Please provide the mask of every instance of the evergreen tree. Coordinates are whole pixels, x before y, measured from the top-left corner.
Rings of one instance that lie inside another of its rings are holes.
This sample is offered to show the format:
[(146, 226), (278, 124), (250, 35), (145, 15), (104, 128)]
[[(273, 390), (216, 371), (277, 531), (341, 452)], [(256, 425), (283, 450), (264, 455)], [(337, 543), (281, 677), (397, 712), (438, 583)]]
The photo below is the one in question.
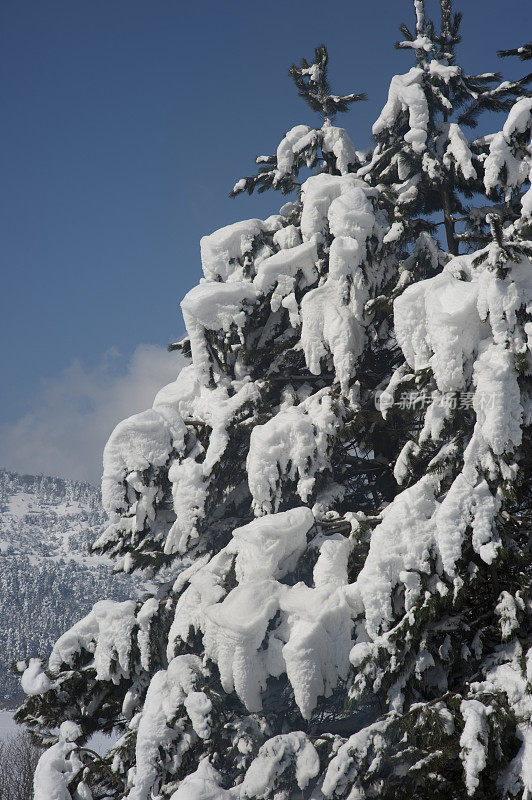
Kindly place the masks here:
[(346, 130), (332, 125), (332, 121), (338, 112), (346, 112), (351, 104), (366, 99), (365, 93), (342, 95), (332, 94), (328, 79), (328, 52), (323, 44), (315, 49), (315, 61), (310, 66), (304, 58), (300, 67), (292, 64), (289, 73), (300, 95), (312, 110), (322, 115), (322, 126), (318, 129), (303, 125), (297, 125), (285, 134), (278, 147), (275, 156), (257, 156), (256, 163), (260, 165), (258, 175), (241, 179), (234, 186), (231, 197), (246, 191), (251, 195), (255, 188), (262, 192), (269, 188), (279, 189), (284, 194), (289, 194), (301, 185), (297, 178), (301, 167), (305, 166), (318, 172), (325, 171), (332, 175), (342, 175), (356, 170), (364, 156), (357, 152)]
[[(530, 480), (532, 243), (528, 239), (527, 178), (509, 184), (504, 168), (487, 176), (494, 136), (468, 143), (460, 126), (473, 124), (482, 109), (510, 111), (502, 134), (515, 160), (528, 163), (525, 81), (498, 84), (496, 75), (469, 77), (453, 61), (460, 20), (443, 0), (441, 33), (426, 17), (422, 0), (415, 0), (416, 34), (403, 27), (402, 48), (414, 49), (418, 66), (392, 80), (388, 102), (374, 127), (376, 146), (366, 159), (329, 119), (360, 96), (330, 94), (325, 47), (317, 48), (315, 62), (290, 69), (299, 92), (324, 119), (321, 128), (292, 129), (256, 177), (239, 180), (232, 193), (275, 188), (298, 194), (277, 216), (230, 225), (201, 240), (204, 280), (181, 302), (188, 335), (178, 348), (193, 361), (156, 398), (153, 408), (118, 425), (104, 452), (103, 497), (111, 522), (95, 547), (114, 556), (124, 571), (144, 568), (158, 581), (157, 591), (142, 603), (102, 601), (57, 642), (45, 667), (35, 660), (23, 677), (28, 699), (18, 714), (50, 748), (41, 758), (36, 777), (36, 799), (225, 800), (264, 798), (526, 798), (532, 793), (532, 651), (530, 637)], [(118, 731), (122, 736), (103, 759), (83, 747), (94, 730)], [(443, 215), (447, 251), (434, 239), (434, 213)], [(483, 193), (483, 205), (471, 210), (465, 199)], [(315, 172), (301, 183), (298, 176), (305, 165)], [(456, 214), (463, 215), (464, 229), (458, 234)]]

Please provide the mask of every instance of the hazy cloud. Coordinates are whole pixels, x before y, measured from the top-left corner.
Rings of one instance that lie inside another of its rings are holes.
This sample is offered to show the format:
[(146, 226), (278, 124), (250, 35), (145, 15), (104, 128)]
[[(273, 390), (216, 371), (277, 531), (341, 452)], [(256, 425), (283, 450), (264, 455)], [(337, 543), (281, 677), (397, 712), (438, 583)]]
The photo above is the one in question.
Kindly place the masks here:
[(30, 410), (17, 421), (0, 427), (0, 466), (23, 473), (50, 475), (99, 483), (103, 448), (114, 426), (125, 417), (150, 407), (159, 388), (173, 380), (185, 362), (182, 357), (157, 346), (139, 345), (124, 368), (123, 359), (116, 351), (109, 351), (95, 368), (89, 369), (77, 360), (57, 378), (43, 381), (31, 403)]

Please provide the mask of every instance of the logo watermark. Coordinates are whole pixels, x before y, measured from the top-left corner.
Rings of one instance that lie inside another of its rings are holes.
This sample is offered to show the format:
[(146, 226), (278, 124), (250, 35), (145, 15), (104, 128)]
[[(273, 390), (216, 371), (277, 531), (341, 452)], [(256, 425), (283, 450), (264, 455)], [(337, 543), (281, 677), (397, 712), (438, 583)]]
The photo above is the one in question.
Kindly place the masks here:
[(375, 393), (375, 407), (382, 412), (394, 407), (406, 410), (425, 409), (430, 406), (443, 408), (449, 411), (460, 409), (467, 409), (486, 410), (495, 408), (496, 395), (492, 393), (481, 393), (472, 391), (454, 392), (418, 392), (414, 391), (402, 392), (396, 397), (386, 391)]

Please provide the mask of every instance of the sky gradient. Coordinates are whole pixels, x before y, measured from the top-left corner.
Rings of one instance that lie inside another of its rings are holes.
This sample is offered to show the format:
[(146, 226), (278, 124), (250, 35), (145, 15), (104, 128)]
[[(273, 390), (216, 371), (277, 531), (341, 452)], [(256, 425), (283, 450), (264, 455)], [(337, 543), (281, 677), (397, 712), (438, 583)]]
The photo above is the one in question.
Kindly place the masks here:
[[(0, 9), (0, 82), (4, 113), (1, 131), (0, 238), (3, 270), (0, 317), (2, 347), (0, 413), (0, 458), (11, 459), (1, 440), (24, 415), (37, 413), (53, 381), (61, 383), (77, 358), (82, 373), (97, 375), (111, 350), (117, 381), (130, 371), (138, 345), (164, 346), (184, 333), (178, 301), (200, 279), (199, 237), (237, 219), (273, 214), (284, 200), (276, 193), (230, 200), (227, 195), (237, 178), (252, 173), (254, 155), (274, 152), (283, 132), (298, 123), (316, 124), (317, 119), (299, 99), (286, 73), (291, 62), (312, 57), (314, 46), (323, 41), (329, 48), (331, 85), (336, 92), (367, 91), (369, 102), (357, 104), (342, 119), (359, 148), (369, 145), (371, 125), (385, 101), (390, 77), (412, 66), (412, 54), (394, 49), (399, 22), (413, 20), (410, 0), (381, 0), (375, 3), (341, 0), (271, 0), (267, 3), (239, 0), (180, 2), (176, 0), (3, 0)], [(519, 45), (530, 38), (531, 11), (527, 0), (463, 0), (455, 4), (464, 14), (459, 60), (470, 72), (502, 69), (507, 77), (521, 76), (525, 69), (517, 60), (498, 61), (495, 50)], [(26, 471), (37, 471), (29, 456)], [(132, 395), (130, 411), (139, 410)]]

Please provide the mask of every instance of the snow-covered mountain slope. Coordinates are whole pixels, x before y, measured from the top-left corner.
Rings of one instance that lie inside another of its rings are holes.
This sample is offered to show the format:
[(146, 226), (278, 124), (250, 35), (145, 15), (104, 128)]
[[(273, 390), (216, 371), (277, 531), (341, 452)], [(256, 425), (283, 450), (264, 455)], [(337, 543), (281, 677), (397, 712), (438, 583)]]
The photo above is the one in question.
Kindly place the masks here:
[(10, 672), (9, 665), (14, 661), (37, 655), (46, 655), (59, 635), (88, 610), (102, 596), (122, 600), (137, 593), (138, 585), (128, 576), (111, 574), (110, 562), (105, 558), (89, 555), (89, 546), (97, 537), (105, 520), (99, 490), (89, 484), (41, 476), (21, 475), (0, 469), (0, 707), (13, 707), (21, 697), (18, 678)]

